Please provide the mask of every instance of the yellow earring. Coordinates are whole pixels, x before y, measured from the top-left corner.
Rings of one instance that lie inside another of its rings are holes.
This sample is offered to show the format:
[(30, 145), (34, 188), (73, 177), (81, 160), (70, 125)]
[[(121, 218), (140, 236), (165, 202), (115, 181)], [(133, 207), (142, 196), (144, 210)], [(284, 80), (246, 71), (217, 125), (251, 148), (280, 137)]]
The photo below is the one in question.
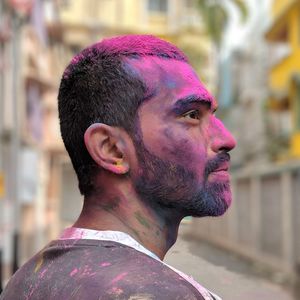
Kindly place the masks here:
[(118, 167), (122, 165), (122, 161), (116, 161), (115, 163)]

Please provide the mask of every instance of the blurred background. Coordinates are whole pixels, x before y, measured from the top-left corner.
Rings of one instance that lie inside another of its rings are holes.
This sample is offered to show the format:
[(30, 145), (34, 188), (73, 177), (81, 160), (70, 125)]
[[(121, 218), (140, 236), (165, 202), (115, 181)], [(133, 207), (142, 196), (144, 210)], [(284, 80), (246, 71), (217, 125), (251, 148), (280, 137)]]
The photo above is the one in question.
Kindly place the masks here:
[[(196, 252), (207, 247), (209, 253), (221, 256), (228, 262), (234, 255), (242, 265), (246, 261), (254, 277), (264, 277), (285, 290), (293, 293), (296, 300), (300, 268), (300, 20), (300, 0), (92, 0), (0, 0), (0, 281), (4, 283), (19, 266), (50, 240), (56, 238), (64, 227), (72, 224), (80, 212), (82, 201), (77, 188), (77, 180), (60, 138), (57, 108), (57, 94), (59, 82), (64, 69), (73, 56), (88, 45), (109, 36), (139, 33), (154, 34), (175, 44), (185, 52), (204, 83), (217, 98), (219, 103), (218, 115), (233, 133), (239, 145), (232, 153), (232, 185), (234, 200), (231, 208), (225, 216), (215, 219), (210, 218), (186, 220), (184, 225), (185, 237), (184, 243), (193, 243)], [(262, 299), (283, 299), (277, 295)]]

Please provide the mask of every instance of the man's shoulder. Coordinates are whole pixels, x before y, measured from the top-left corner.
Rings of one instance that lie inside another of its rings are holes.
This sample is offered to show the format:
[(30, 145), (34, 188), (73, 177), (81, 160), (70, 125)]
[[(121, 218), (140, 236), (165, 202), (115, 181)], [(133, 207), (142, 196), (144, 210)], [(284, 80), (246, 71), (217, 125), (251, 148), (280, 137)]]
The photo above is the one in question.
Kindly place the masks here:
[[(97, 255), (92, 255), (93, 259), (92, 265), (94, 266), (96, 261), (102, 260), (96, 269), (92, 267), (91, 272), (95, 272), (94, 276), (91, 276), (89, 281), (85, 284), (89, 286), (88, 290), (91, 290), (93, 286), (102, 286), (101, 290), (105, 292), (101, 299), (203, 299), (199, 292), (193, 286), (177, 273), (160, 261), (130, 247), (121, 244), (108, 242), (108, 243), (102, 241), (101, 247), (108, 247), (109, 251), (102, 253), (96, 251)], [(76, 273), (74, 277), (80, 277), (80, 273)]]
[[(72, 299), (202, 299), (197, 290), (181, 276), (159, 261), (130, 247), (110, 241), (77, 240), (69, 241), (55, 241), (48, 246), (21, 268), (15, 275), (9, 284), (4, 294), (12, 296), (21, 293), (31, 295), (31, 299), (39, 299), (48, 295), (51, 299), (68, 299), (72, 293)], [(33, 288), (38, 285), (38, 289)], [(2, 299), (12, 299), (6, 297)]]
[(126, 267), (116, 271), (111, 281), (106, 286), (107, 288), (103, 297), (103, 299), (119, 299), (117, 295), (121, 294), (126, 299), (194, 299), (203, 299), (197, 290), (188, 282), (174, 271), (162, 264), (154, 261), (149, 264), (143, 264), (135, 263), (126, 265)]

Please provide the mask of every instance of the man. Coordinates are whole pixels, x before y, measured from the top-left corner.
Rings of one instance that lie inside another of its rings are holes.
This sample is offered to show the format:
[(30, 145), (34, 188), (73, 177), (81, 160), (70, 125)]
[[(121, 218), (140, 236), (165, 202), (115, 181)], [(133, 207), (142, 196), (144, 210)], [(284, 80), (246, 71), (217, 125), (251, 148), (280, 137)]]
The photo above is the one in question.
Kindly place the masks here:
[(183, 53), (174, 46), (153, 36), (132, 35), (107, 39), (84, 50), (73, 58), (63, 75), (59, 92), (59, 113), (62, 137), (78, 177), (80, 190), (84, 197), (84, 204), (81, 214), (73, 227), (66, 229), (58, 240), (52, 242), (22, 267), (13, 277), (6, 287), (1, 299), (197, 299), (219, 299), (186, 275), (161, 262), (167, 251), (175, 243), (180, 222), (186, 216), (204, 217), (222, 215), (230, 205), (231, 199), (228, 170), (229, 164), (229, 152), (236, 144), (231, 135), (214, 115), (216, 102), (200, 81)]

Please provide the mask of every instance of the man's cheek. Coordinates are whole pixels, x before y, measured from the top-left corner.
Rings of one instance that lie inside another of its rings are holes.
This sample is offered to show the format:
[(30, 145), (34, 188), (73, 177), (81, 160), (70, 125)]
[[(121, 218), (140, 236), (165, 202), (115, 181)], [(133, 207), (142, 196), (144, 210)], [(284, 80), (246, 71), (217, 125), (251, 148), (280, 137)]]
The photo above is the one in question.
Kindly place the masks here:
[(186, 138), (186, 131), (181, 137), (180, 131), (174, 132), (174, 130), (169, 128), (165, 128), (162, 133), (162, 136), (165, 138), (160, 143), (159, 142), (162, 154), (162, 157), (170, 161), (175, 162), (191, 170), (193, 169), (193, 166), (197, 165), (201, 168), (198, 163), (204, 162), (206, 158), (204, 153), (205, 151), (201, 145), (194, 142), (193, 138)]
[(164, 128), (161, 132), (162, 140), (158, 143), (161, 148), (162, 153), (164, 157), (170, 160), (175, 160), (173, 159), (179, 160), (177, 159), (185, 160), (188, 153), (188, 147), (189, 141), (187, 138), (181, 137), (177, 130), (176, 134), (174, 130), (175, 129), (168, 128)]

